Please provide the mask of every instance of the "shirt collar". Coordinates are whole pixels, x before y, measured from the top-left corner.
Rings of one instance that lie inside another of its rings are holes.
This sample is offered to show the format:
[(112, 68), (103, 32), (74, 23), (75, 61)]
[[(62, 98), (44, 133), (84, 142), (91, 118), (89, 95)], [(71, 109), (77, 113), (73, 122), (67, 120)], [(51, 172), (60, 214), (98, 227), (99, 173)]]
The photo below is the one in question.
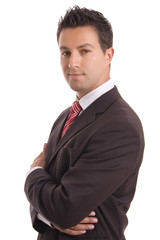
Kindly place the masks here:
[(79, 102), (83, 110), (84, 110), (97, 99), (104, 94), (109, 91), (114, 87), (114, 84), (112, 80), (111, 79), (109, 80), (95, 89), (84, 96), (79, 100)]

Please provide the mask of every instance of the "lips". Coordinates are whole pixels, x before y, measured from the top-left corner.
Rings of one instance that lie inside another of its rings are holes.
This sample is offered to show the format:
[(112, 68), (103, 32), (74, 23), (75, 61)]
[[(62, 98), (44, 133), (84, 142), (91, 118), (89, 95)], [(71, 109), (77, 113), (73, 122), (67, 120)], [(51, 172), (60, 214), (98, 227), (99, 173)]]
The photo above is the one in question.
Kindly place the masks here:
[(83, 76), (85, 74), (81, 72), (79, 72), (75, 71), (77, 72), (71, 71), (67, 71), (67, 74), (68, 76), (77, 78)]
[(69, 74), (67, 75), (76, 76), (80, 76), (85, 74), (73, 73), (75, 74)]
[(68, 74), (68, 77), (72, 79), (79, 79), (83, 77), (85, 75), (83, 74), (76, 73), (72, 74)]
[(68, 76), (68, 77), (76, 79), (78, 79), (84, 76), (85, 75), (83, 71), (82, 73), (79, 68), (79, 71), (78, 69), (74, 70), (72, 69), (68, 69), (67, 68), (66, 73)]

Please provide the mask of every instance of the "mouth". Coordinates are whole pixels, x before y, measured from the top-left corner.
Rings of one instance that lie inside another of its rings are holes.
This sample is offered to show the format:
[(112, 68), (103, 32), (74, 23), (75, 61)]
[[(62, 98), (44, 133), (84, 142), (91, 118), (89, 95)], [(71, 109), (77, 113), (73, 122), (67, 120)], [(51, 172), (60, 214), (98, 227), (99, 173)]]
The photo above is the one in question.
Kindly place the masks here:
[(70, 76), (81, 76), (85, 74), (76, 73), (73, 73), (71, 74), (67, 74)]
[(68, 73), (68, 76), (72, 78), (79, 78), (83, 76), (84, 76), (84, 74), (78, 73)]

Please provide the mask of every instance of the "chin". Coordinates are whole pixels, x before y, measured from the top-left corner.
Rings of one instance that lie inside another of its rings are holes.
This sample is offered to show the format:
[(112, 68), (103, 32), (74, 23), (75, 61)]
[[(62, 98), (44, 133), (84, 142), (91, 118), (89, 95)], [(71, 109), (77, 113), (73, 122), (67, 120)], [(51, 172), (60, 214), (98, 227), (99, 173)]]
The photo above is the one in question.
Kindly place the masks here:
[(75, 91), (77, 91), (81, 88), (78, 86), (78, 82), (75, 80), (69, 81), (71, 80), (67, 81), (71, 89)]
[(78, 87), (69, 85), (72, 90), (76, 92), (79, 92), (80, 90)]

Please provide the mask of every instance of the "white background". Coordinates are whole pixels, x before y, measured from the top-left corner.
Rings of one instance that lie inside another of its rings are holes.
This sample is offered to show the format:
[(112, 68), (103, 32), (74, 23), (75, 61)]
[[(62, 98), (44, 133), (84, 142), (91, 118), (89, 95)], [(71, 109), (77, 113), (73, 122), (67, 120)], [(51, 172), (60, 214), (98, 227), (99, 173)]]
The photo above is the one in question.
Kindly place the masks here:
[(76, 94), (70, 90), (63, 77), (60, 66), (58, 46), (56, 40), (57, 23), (60, 16), (64, 14), (67, 8), (76, 4), (100, 11), (106, 16), (113, 26), (115, 55), (112, 64), (111, 76), (125, 100), (133, 107), (141, 119), (144, 128), (146, 144), (144, 159), (140, 172), (136, 195), (128, 213), (129, 223), (126, 232), (127, 240), (156, 240), (160, 239), (159, 227), (160, 203), (159, 185), (160, 181), (159, 156), (159, 139), (160, 131), (159, 124), (160, 120), (159, 107), (159, 86), (160, 76), (159, 72), (160, 40), (159, 25), (160, 21), (159, 6), (159, 0), (133, 0), (107, 0), (103, 1), (85, 0), (60, 0), (56, 1), (46, 0), (0, 0), (0, 7), (0, 131), (1, 160), (0, 183), (0, 216), (1, 236), (5, 239), (12, 239), (21, 240), (36, 239), (37, 233), (32, 229), (28, 210), (29, 206), (24, 194), (24, 185), (25, 177), (31, 163), (41, 150), (44, 142), (46, 142), (53, 122), (62, 110), (71, 105)]

